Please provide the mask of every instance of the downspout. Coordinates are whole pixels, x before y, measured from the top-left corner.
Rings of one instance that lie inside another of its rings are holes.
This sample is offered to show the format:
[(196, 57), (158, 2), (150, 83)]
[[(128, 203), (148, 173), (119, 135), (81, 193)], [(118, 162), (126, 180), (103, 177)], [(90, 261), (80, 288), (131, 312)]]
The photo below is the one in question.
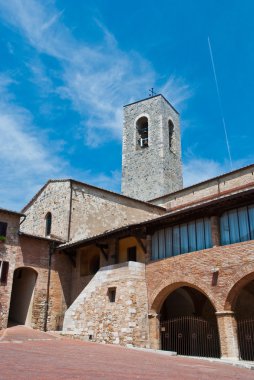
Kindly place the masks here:
[(52, 260), (52, 256), (54, 252), (55, 245), (54, 242), (49, 242), (48, 262), (48, 271), (47, 288), (46, 297), (45, 308), (44, 323), (44, 327), (43, 329), (46, 333), (47, 329), (47, 324), (49, 305), (49, 296), (50, 288), (51, 270)]
[(68, 230), (68, 234), (67, 239), (68, 243), (70, 240), (70, 235), (71, 227), (71, 223), (72, 207), (72, 198), (73, 192), (72, 181), (70, 180), (71, 191), (70, 194), (69, 212)]
[(24, 218), (20, 223), (19, 225), (21, 226), (21, 224), (25, 221), (27, 216), (25, 215), (23, 215), (23, 219)]

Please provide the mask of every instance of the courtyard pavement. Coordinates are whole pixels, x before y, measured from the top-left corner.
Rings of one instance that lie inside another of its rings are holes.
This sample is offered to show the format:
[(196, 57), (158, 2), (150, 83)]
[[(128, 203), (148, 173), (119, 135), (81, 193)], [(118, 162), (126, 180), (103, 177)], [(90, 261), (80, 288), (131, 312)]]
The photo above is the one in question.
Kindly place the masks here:
[(44, 333), (22, 326), (15, 326), (2, 331), (0, 335), (0, 380), (18, 379), (58, 380), (62, 379), (107, 380), (116, 380), (120, 379), (129, 380), (139, 379), (152, 380), (184, 379), (189, 380), (215, 380), (233, 379), (254, 380), (254, 371), (225, 364), (203, 360), (164, 355), (156, 353), (129, 349), (117, 346), (78, 341), (66, 338), (59, 338), (57, 334)]

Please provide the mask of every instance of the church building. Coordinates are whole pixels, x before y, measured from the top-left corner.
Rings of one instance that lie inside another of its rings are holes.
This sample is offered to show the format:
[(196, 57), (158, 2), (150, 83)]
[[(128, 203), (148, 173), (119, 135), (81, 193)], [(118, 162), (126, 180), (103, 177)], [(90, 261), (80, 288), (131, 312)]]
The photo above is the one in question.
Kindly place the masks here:
[(0, 329), (15, 324), (21, 324), (45, 331), (58, 331), (63, 334), (94, 342), (172, 351), (180, 355), (249, 360), (254, 360), (254, 164), (187, 187), (183, 188), (181, 153), (181, 139), (179, 114), (163, 95), (159, 94), (124, 106), (123, 146), (122, 151), (122, 194), (115, 193), (72, 179), (50, 179), (20, 212), (16, 212), (0, 208)]

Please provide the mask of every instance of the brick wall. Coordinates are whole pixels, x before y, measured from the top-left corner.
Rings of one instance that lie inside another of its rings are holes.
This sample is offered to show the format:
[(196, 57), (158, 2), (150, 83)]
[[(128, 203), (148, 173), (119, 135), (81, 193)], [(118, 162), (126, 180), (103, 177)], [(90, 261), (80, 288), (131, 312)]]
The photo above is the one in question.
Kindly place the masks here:
[(225, 196), (229, 192), (232, 194), (240, 192), (249, 188), (252, 188), (254, 184), (254, 165), (250, 166), (224, 175), (204, 182), (190, 187), (184, 188), (183, 190), (173, 193), (167, 195), (153, 200), (150, 203), (163, 206), (170, 210), (176, 208), (183, 207), (192, 204), (196, 204), (212, 199)]

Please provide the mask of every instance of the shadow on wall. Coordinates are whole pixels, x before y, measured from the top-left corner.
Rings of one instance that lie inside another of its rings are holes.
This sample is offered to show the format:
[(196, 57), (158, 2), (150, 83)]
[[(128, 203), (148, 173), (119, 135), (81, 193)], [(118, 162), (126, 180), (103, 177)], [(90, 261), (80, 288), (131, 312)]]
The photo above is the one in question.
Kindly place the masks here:
[(34, 269), (27, 267), (23, 267), (15, 270), (14, 272), (11, 299), (9, 315), (9, 321), (16, 322), (19, 324), (30, 326), (31, 324), (32, 314), (33, 300), (34, 290), (37, 278), (37, 273)]

